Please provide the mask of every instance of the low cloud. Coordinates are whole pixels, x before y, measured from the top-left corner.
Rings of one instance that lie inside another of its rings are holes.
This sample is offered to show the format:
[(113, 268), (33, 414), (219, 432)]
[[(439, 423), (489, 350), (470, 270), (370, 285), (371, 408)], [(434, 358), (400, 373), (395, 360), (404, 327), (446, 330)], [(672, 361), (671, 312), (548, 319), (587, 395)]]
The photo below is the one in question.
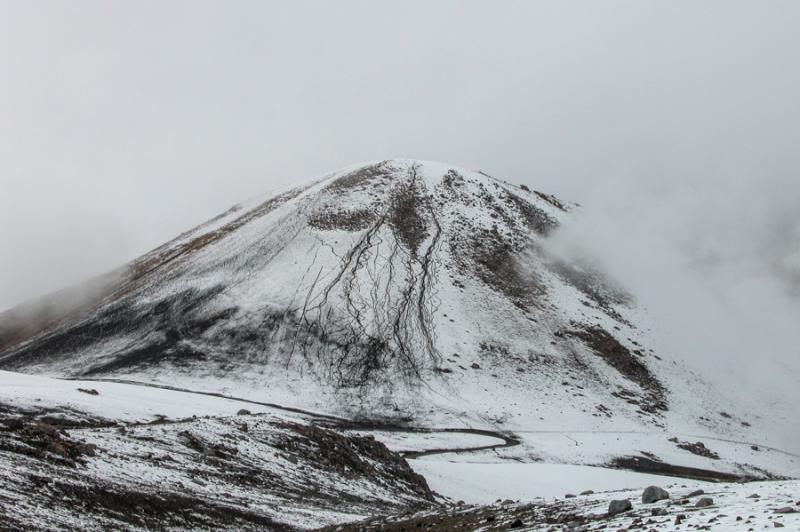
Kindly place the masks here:
[(694, 180), (690, 175), (665, 181), (621, 178), (586, 189), (584, 205), (576, 214), (575, 220), (556, 234), (551, 244), (558, 253), (592, 258), (633, 293), (650, 313), (659, 347), (714, 380), (732, 395), (766, 402), (775, 401), (787, 405), (800, 405), (800, 345), (797, 340), (797, 329), (800, 322), (800, 209), (800, 189), (791, 177), (774, 176), (767, 178), (742, 175), (727, 176), (718, 172), (715, 178)]

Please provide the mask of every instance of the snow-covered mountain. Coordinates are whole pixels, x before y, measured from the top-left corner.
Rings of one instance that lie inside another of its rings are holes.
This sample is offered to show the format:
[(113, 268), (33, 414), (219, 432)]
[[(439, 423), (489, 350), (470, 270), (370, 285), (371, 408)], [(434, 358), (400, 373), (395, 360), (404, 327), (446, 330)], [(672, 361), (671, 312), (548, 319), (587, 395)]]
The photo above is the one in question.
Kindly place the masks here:
[(228, 394), (360, 419), (425, 427), (474, 427), (514, 434), (521, 444), (491, 451), (493, 459), (598, 464), (675, 473), (674, 467), (691, 468), (694, 477), (714, 471), (735, 476), (797, 475), (800, 470), (796, 455), (774, 447), (771, 429), (787, 422), (786, 412), (760, 407), (743, 398), (727, 398), (654, 344), (646, 317), (631, 294), (590, 266), (548, 253), (547, 238), (579, 208), (547, 194), (518, 187), (477, 172), (432, 162), (390, 160), (353, 166), (327, 175), (308, 185), (239, 205), (101, 279), (0, 315), (0, 368), (52, 376), (139, 381)]

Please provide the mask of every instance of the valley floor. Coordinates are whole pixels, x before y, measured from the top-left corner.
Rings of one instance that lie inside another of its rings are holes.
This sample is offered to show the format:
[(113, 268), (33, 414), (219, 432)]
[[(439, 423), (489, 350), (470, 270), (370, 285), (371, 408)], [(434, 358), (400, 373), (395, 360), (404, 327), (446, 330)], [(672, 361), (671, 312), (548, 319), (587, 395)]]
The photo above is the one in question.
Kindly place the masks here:
[[(615, 451), (621, 438), (697, 469), (713, 461), (677, 447), (667, 434), (513, 433), (466, 427), (405, 427), (376, 426), (269, 403), (127, 383), (61, 380), (0, 371), (0, 530), (202, 529), (285, 530), (331, 527), (336, 530), (483, 529), (617, 529), (621, 528), (746, 530), (781, 526), (800, 531), (800, 482), (792, 480), (742, 483), (704, 482), (583, 464), (591, 457)], [(779, 450), (751, 450), (742, 443), (717, 441), (714, 449), (729, 453), (747, 453), (768, 463), (772, 455), (793, 464), (794, 456)], [(637, 502), (643, 488), (652, 485), (667, 488), (672, 498), (648, 506)], [(632, 499), (633, 509), (613, 517), (606, 516), (611, 499)], [(556, 451), (575, 460), (573, 464), (550, 461)], [(710, 506), (695, 507), (702, 496), (714, 499)], [(688, 496), (699, 489), (706, 494)]]

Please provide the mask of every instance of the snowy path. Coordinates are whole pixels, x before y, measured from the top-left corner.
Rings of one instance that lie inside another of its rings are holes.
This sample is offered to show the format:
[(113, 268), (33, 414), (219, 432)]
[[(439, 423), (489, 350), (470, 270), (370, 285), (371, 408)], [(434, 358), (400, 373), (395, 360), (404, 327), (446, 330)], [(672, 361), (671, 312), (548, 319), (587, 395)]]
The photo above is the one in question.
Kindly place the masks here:
[(300, 414), (353, 432), (382, 433), (399, 433), (418, 436), (423, 436), (437, 434), (448, 436), (455, 435), (477, 436), (486, 439), (494, 439), (494, 442), (478, 445), (466, 445), (429, 448), (406, 449), (401, 451), (402, 456), (411, 459), (441, 454), (477, 452), (516, 446), (520, 444), (520, 440), (512, 435), (489, 430), (462, 428), (434, 428), (406, 427), (359, 422), (339, 417), (287, 406), (226, 395), (221, 393), (192, 390), (173, 386), (128, 380), (103, 378), (89, 379), (64, 379), (76, 382), (105, 382), (135, 386), (154, 388), (178, 392), (212, 397), (270, 408), (294, 414)]

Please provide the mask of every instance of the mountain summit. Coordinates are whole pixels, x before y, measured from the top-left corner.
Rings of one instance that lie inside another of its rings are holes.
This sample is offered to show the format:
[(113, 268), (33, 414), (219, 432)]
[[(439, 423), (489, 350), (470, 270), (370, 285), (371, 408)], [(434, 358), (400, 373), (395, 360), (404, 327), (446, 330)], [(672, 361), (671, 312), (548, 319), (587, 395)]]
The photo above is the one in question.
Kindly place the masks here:
[(658, 353), (632, 296), (588, 266), (547, 253), (546, 238), (571, 216), (574, 205), (476, 172), (439, 163), (405, 160), (390, 160), (348, 167), (300, 187), (235, 207), (85, 288), (67, 291), (0, 315), (0, 368), (57, 376), (135, 380), (226, 392), (335, 413), (423, 424), (458, 422), (517, 430), (605, 431), (620, 430), (700, 432), (741, 437), (751, 421), (743, 411), (717, 416), (725, 400), (668, 354)]

